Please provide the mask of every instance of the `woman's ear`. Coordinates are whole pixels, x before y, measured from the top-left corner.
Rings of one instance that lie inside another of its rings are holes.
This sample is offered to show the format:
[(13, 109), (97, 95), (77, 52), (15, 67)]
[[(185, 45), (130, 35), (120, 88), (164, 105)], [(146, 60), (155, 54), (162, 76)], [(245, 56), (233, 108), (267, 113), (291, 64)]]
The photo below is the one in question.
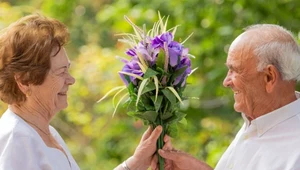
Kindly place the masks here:
[(20, 75), (15, 74), (14, 77), (15, 80), (20, 90), (26, 95), (30, 89), (28, 84), (26, 84), (22, 83), (21, 78), (20, 80)]
[(264, 70), (265, 76), (264, 74), (264, 79), (266, 86), (266, 91), (269, 93), (271, 93), (274, 89), (276, 85), (276, 84), (280, 78), (280, 74), (277, 68), (273, 65), (267, 65), (267, 66)]

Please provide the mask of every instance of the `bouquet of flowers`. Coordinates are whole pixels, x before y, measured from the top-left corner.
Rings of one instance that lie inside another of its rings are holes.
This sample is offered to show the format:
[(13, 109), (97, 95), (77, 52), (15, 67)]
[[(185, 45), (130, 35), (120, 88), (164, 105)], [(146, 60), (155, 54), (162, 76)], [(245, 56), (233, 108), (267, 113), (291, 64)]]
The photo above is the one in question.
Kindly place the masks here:
[[(113, 115), (121, 102), (124, 101), (128, 111), (128, 115), (143, 120), (144, 124), (153, 126), (153, 128), (159, 125), (163, 126), (163, 131), (157, 142), (157, 148), (161, 149), (164, 144), (163, 139), (164, 135), (175, 136), (177, 131), (177, 125), (180, 121), (184, 121), (185, 114), (179, 111), (180, 105), (183, 100), (182, 94), (186, 86), (186, 78), (192, 73), (190, 57), (194, 57), (189, 54), (188, 48), (184, 48), (183, 44), (192, 34), (184, 41), (180, 42), (174, 40), (175, 33), (178, 26), (172, 28), (166, 31), (168, 18), (164, 22), (159, 13), (159, 21), (155, 23), (152, 29), (147, 32), (145, 26), (145, 25), (141, 28), (135, 25), (126, 15), (125, 18), (132, 27), (133, 27), (135, 34), (123, 33), (125, 34), (118, 34), (123, 37), (120, 41), (129, 44), (130, 48), (125, 53), (131, 58), (128, 60), (122, 59), (125, 65), (119, 73), (121, 78), (125, 84), (125, 86), (116, 87), (109, 91), (100, 101), (107, 97), (110, 93), (115, 92), (113, 100), (126, 89), (129, 91), (121, 97), (116, 106)], [(160, 170), (164, 169), (164, 160), (159, 155), (159, 164)]]

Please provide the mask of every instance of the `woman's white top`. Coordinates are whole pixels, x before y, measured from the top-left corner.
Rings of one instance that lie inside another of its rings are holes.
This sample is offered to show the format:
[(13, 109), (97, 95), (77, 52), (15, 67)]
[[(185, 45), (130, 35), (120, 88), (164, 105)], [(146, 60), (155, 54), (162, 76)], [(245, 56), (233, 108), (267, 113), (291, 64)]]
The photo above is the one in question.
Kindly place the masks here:
[(2, 116), (0, 120), (0, 170), (78, 170), (80, 169), (72, 156), (65, 143), (57, 131), (50, 125), (50, 131), (53, 136), (63, 149), (67, 155), (67, 156), (61, 151), (57, 149), (48, 147), (44, 142), (37, 132), (28, 124), (24, 120), (8, 109)]

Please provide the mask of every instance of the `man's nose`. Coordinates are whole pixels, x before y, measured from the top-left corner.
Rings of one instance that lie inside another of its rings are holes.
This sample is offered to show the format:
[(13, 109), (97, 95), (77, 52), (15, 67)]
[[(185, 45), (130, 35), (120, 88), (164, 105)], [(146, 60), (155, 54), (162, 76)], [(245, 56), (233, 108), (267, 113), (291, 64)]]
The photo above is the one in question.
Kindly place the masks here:
[(227, 72), (227, 74), (223, 81), (223, 86), (225, 87), (229, 87), (231, 83), (231, 78), (229, 74)]

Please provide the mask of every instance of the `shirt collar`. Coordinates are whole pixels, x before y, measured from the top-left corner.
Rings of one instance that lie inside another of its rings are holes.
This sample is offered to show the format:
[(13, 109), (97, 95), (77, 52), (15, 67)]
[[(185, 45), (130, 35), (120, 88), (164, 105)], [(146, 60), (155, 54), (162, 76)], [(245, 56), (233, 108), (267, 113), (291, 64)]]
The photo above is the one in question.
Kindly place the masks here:
[[(273, 127), (282, 122), (300, 113), (299, 107), (300, 105), (300, 94), (299, 92), (295, 92), (297, 98), (298, 99), (280, 108), (266, 114), (255, 119), (251, 121), (251, 126), (256, 126), (257, 134), (259, 136), (261, 136)], [(246, 127), (248, 127), (250, 123), (249, 121), (243, 113), (242, 115), (244, 120), (246, 124)]]

